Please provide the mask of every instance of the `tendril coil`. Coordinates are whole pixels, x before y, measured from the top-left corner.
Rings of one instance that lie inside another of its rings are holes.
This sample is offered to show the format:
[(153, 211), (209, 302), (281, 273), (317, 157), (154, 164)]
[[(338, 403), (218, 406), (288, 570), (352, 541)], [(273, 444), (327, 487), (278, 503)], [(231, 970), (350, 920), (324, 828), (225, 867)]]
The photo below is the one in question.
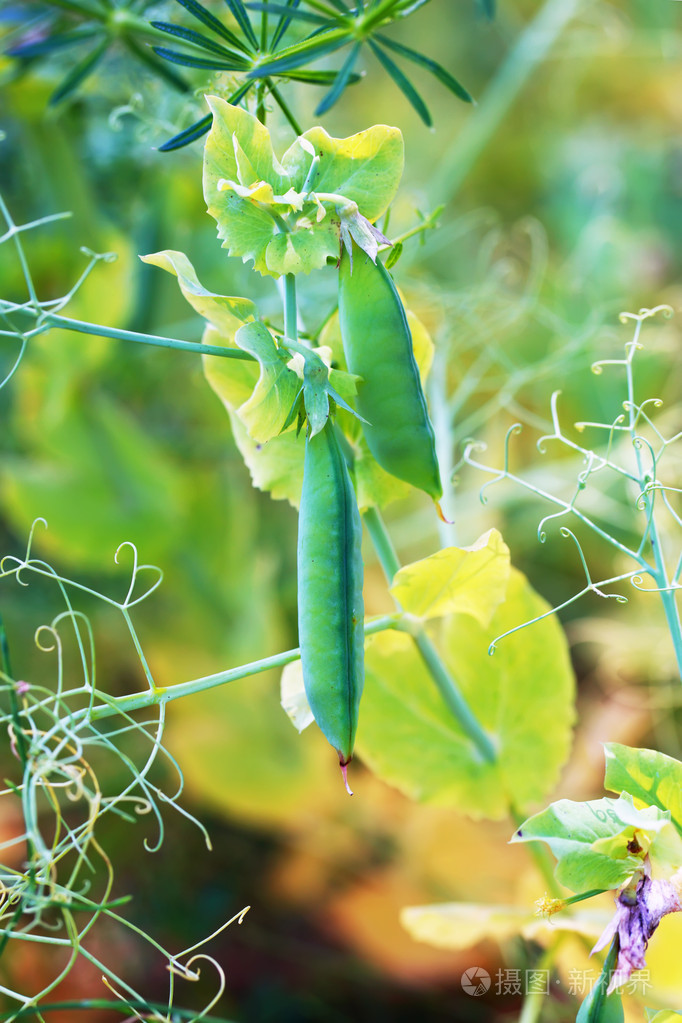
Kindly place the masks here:
[[(44, 520), (35, 520), (23, 556), (7, 555), (0, 560), (0, 587), (15, 587), (14, 599), (40, 579), (62, 606), (56, 615), (35, 630), (35, 647), (43, 656), (51, 683), (13, 677), (5, 628), (0, 618), (0, 733), (5, 733), (16, 771), (0, 794), (0, 799), (13, 804), (5, 818), (16, 821), (15, 833), (0, 844), (0, 954), (10, 942), (33, 942), (67, 950), (67, 957), (40, 991), (24, 992), (0, 985), (0, 990), (16, 1008), (1, 1018), (8, 1021), (25, 1017), (32, 1007), (34, 1018), (41, 1019), (40, 1005), (83, 957), (97, 967), (111, 993), (131, 1009), (130, 1019), (170, 1023), (174, 1016), (176, 978), (197, 981), (201, 963), (211, 964), (216, 980), (213, 993), (193, 1019), (202, 1020), (218, 1002), (226, 986), (225, 972), (213, 957), (197, 950), (232, 922), (242, 922), (246, 909), (187, 951), (174, 955), (115, 911), (126, 899), (112, 899), (114, 872), (112, 863), (96, 837), (100, 820), (111, 812), (130, 824), (148, 816), (156, 822), (156, 836), (143, 839), (146, 850), (158, 851), (164, 838), (162, 807), (171, 806), (199, 827), (210, 849), (210, 839), (204, 827), (178, 803), (184, 786), (178, 763), (163, 747), (164, 707), (159, 703), (141, 721), (119, 708), (103, 722), (90, 717), (95, 704), (117, 705), (96, 687), (96, 638), (90, 619), (78, 605), (80, 597), (93, 598), (123, 618), (146, 685), (153, 691), (156, 687), (129, 612), (156, 591), (163, 578), (157, 567), (141, 563), (135, 545), (125, 540), (113, 555), (117, 564), (129, 558), (131, 570), (120, 600), (60, 575), (50, 564), (32, 554), (36, 528), (48, 526)], [(111, 917), (151, 944), (166, 960), (169, 971), (168, 1004), (163, 1010), (151, 1004), (93, 952), (87, 939), (99, 918)], [(98, 773), (102, 757), (120, 765), (115, 790)], [(165, 763), (178, 780), (169, 792), (165, 788), (151, 774), (156, 765)]]

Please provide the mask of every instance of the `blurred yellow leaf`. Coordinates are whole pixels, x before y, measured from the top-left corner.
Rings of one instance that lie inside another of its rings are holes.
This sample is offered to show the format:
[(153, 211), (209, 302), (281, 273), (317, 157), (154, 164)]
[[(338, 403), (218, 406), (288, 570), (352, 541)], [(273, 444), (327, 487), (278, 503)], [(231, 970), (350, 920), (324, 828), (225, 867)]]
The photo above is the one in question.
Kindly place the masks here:
[(459, 950), (470, 947), (485, 939), (491, 939), (501, 942), (518, 934), (529, 940), (544, 942), (561, 931), (567, 931), (587, 937), (591, 942), (595, 942), (610, 920), (609, 912), (584, 910), (575, 914), (559, 913), (549, 919), (538, 917), (530, 906), (490, 905), (478, 903), (446, 903), (426, 906), (412, 906), (402, 909), (401, 922), (415, 940), (429, 943), (437, 947)]
[(276, 680), (272, 671), (185, 699), (170, 719), (167, 744), (181, 764), (188, 786), (201, 801), (227, 814), (260, 826), (294, 830), (317, 815), (334, 792), (346, 798), (336, 760), (322, 736), (314, 729), (300, 736), (292, 729), (279, 704)]
[(484, 533), (471, 547), (447, 547), (422, 560), (403, 567), (396, 575), (391, 590), (392, 595), (406, 611), (419, 617), (428, 619), (458, 612), (473, 616), (483, 626), (488, 626), (495, 611), (505, 598), (510, 571), (510, 551), (496, 528)]

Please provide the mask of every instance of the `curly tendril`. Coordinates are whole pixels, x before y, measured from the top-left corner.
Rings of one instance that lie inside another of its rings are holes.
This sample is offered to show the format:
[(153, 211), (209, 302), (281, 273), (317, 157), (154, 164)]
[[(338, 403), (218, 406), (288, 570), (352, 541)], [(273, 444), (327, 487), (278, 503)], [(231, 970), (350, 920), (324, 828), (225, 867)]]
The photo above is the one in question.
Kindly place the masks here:
[[(634, 322), (634, 336), (624, 344), (624, 357), (598, 360), (591, 368), (598, 375), (608, 368), (624, 372), (625, 395), (619, 404), (622, 411), (606, 422), (579, 421), (573, 425), (581, 434), (593, 429), (598, 441), (592, 446), (576, 443), (564, 430), (559, 410), (560, 390), (553, 393), (550, 406), (552, 431), (541, 436), (537, 442), (538, 451), (545, 455), (549, 442), (555, 442), (581, 459), (572, 493), (565, 496), (544, 489), (510, 471), (510, 442), (520, 428), (517, 423), (506, 432), (502, 469), (486, 465), (475, 456), (486, 448), (474, 440), (467, 441), (458, 469), (466, 464), (492, 477), (480, 487), (481, 502), (486, 504), (488, 488), (506, 479), (553, 507), (539, 521), (537, 532), (539, 543), (549, 542), (552, 526), (557, 524), (559, 535), (573, 541), (586, 580), (580, 591), (547, 612), (495, 638), (488, 651), (492, 654), (499, 642), (507, 636), (565, 608), (588, 594), (622, 603), (628, 599), (623, 592), (610, 592), (608, 588), (626, 582), (639, 592), (659, 595), (666, 605), (666, 618), (673, 629), (678, 618), (671, 603), (682, 577), (682, 553), (678, 556), (673, 570), (666, 562), (660, 535), (682, 527), (682, 516), (671, 500), (674, 495), (681, 493), (682, 489), (663, 480), (660, 469), (674, 443), (682, 439), (682, 431), (667, 437), (653, 417), (664, 405), (658, 396), (638, 401), (635, 396), (634, 359), (642, 347), (640, 336), (643, 323), (659, 313), (669, 318), (673, 309), (663, 305), (633, 313), (621, 313), (621, 323)], [(578, 535), (565, 524), (570, 520), (630, 562), (631, 568), (611, 577), (594, 581)], [(591, 510), (613, 500), (614, 482), (631, 513), (633, 522), (629, 532), (639, 531), (640, 540), (634, 547), (607, 529)], [(682, 665), (682, 631), (672, 636)], [(596, 501), (596, 485), (602, 483), (602, 492)]]

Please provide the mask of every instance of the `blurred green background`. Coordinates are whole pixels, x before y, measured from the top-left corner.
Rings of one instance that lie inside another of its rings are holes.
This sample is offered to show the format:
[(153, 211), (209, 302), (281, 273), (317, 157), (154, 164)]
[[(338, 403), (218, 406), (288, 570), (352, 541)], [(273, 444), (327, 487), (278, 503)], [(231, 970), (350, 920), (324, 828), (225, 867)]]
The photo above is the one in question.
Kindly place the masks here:
[[(469, 0), (433, 0), (390, 34), (439, 61), (468, 87), (478, 104), (466, 106), (420, 70), (413, 74), (432, 111), (436, 128), (429, 131), (371, 57), (364, 60), (365, 75), (320, 122), (332, 135), (346, 136), (377, 122), (399, 125), (405, 137), (407, 167), (388, 233), (399, 234), (443, 202), (439, 228), (408, 244), (393, 273), (408, 302), (426, 323), (439, 347), (431, 397), (444, 467), (453, 472), (468, 437), (487, 442), (489, 464), (499, 466), (506, 429), (521, 421), (525, 431), (511, 443), (514, 468), (555, 492), (570, 493), (580, 466), (551, 445), (541, 458), (534, 442), (551, 428), (549, 395), (560, 389), (562, 421), (616, 417), (622, 398), (622, 377), (590, 373), (593, 360), (619, 356), (632, 331), (618, 323), (619, 310), (682, 302), (682, 5), (672, 0), (604, 2), (501, 0), (495, 19), (488, 21)], [(461, 956), (414, 944), (399, 926), (402, 905), (458, 898), (503, 901), (524, 886), (525, 854), (507, 849), (508, 826), (477, 824), (433, 808), (414, 806), (354, 764), (355, 800), (347, 801), (323, 737), (294, 731), (279, 706), (277, 676), (263, 675), (170, 706), (168, 745), (186, 773), (186, 805), (207, 824), (215, 849), (209, 855), (191, 824), (169, 813), (164, 847), (152, 856), (141, 847), (148, 825), (104, 825), (102, 841), (117, 866), (117, 891), (135, 895), (128, 915), (171, 948), (188, 946), (249, 903), (246, 922), (223, 933), (213, 951), (228, 973), (220, 1014), (251, 1023), (302, 1021), (500, 1020), (517, 1018), (517, 997), (469, 999), (460, 990), (461, 969), (478, 964), (490, 970), (533, 963), (533, 947), (481, 945)], [(166, 686), (296, 646), (295, 511), (255, 490), (230, 438), (228, 419), (192, 355), (54, 331), (33, 341), (12, 382), (0, 393), (0, 554), (22, 552), (33, 519), (43, 516), (50, 529), (37, 531), (34, 550), (64, 573), (106, 593), (124, 592), (125, 576), (112, 562), (119, 542), (133, 540), (143, 561), (163, 569), (164, 585), (134, 616), (157, 683)], [(207, 288), (256, 300), (262, 313), (278, 317), (277, 288), (222, 252), (201, 195), (201, 143), (171, 154), (155, 148), (203, 112), (200, 91), (228, 85), (189, 72), (198, 95), (181, 96), (114, 50), (90, 80), (66, 104), (48, 108), (47, 100), (70, 57), (25, 63), (0, 57), (1, 191), (17, 223), (69, 209), (74, 215), (24, 236), (39, 296), (66, 294), (87, 262), (78, 247), (119, 254), (115, 264), (99, 264), (66, 311), (68, 316), (197, 341), (202, 328), (168, 276), (138, 262), (137, 255), (169, 247), (187, 252)], [(680, 720), (672, 656), (661, 613), (651, 599), (635, 595), (626, 608), (592, 598), (570, 608), (566, 617), (581, 685), (578, 745), (560, 793), (578, 798), (601, 794), (601, 739), (648, 744), (679, 754)], [(490, 491), (485, 508), (478, 500), (482, 476), (466, 469), (445, 501), (454, 525), (439, 529), (428, 503), (416, 498), (391, 505), (386, 516), (404, 562), (423, 556), (442, 544), (468, 544), (493, 523), (500, 528), (518, 565), (547, 599), (559, 604), (584, 584), (574, 546), (554, 533), (540, 546), (535, 524), (548, 509), (506, 484)], [(19, 678), (49, 677), (32, 632), (59, 610), (46, 588), (1, 584), (0, 602)], [(642, 396), (663, 398), (666, 422), (679, 425), (680, 329), (676, 318), (647, 326), (637, 373)], [(99, 685), (117, 694), (142, 685), (134, 651), (101, 609), (91, 608), (97, 635)], [(97, 940), (151, 997), (164, 997), (165, 973), (148, 950), (114, 929)], [(316, 329), (334, 305), (335, 273), (332, 268), (299, 285), (303, 320)], [(633, 535), (625, 492), (596, 497), (595, 514), (625, 537)], [(2, 297), (24, 299), (23, 279), (13, 246), (0, 244)], [(318, 92), (289, 82), (285, 95), (304, 127), (313, 124)], [(25, 951), (4, 958), (3, 969), (19, 983), (50, 967)], [(4, 1), (1, 23), (10, 43), (39, 5)], [(596, 579), (620, 570), (609, 549), (581, 536)], [(97, 972), (83, 968), (63, 986), (62, 997), (101, 995)], [(368, 549), (367, 610), (373, 614), (391, 606)], [(291, 130), (275, 109), (269, 123), (279, 153), (291, 142)], [(182, 22), (178, 4), (151, 3), (146, 16)], [(574, 1002), (554, 1000), (543, 1020), (574, 1019)], [(12, 365), (17, 345), (0, 339), (0, 369)], [(99, 1023), (114, 1017), (93, 1012), (78, 1016)]]

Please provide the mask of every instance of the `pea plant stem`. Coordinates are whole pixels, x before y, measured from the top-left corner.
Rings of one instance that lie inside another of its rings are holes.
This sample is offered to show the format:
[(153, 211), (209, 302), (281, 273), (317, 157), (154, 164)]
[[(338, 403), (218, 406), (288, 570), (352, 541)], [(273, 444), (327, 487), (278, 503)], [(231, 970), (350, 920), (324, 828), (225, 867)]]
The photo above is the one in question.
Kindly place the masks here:
[[(483, 759), (491, 763), (496, 761), (496, 752), (493, 744), (469, 706), (442, 660), (440, 655), (421, 622), (406, 616), (397, 627), (411, 635), (426, 666), (446, 705), (476, 748)], [(384, 522), (376, 508), (370, 508), (362, 516), (389, 585), (401, 566)]]
[(649, 570), (658, 588), (675, 652), (679, 675), (682, 681), (682, 626), (674, 588), (671, 588), (660, 534), (655, 514), (655, 502), (657, 491), (651, 488), (652, 478), (655, 472), (655, 460), (653, 469), (648, 471), (644, 464), (641, 441), (637, 432), (637, 419), (639, 408), (635, 401), (635, 386), (632, 360), (642, 327), (642, 320), (639, 319), (633, 341), (633, 345), (625, 362), (627, 389), (628, 426), (634, 453), (641, 498), (641, 507), (645, 513), (648, 526), (648, 532), (655, 568)]
[(591, 1013), (588, 1019), (597, 1021), (602, 1018), (602, 1014), (601, 1010), (607, 995), (607, 989), (613, 973), (616, 968), (619, 949), (619, 940), (617, 936), (611, 945), (603, 966), (602, 971), (593, 989), (593, 1002), (591, 1006)]
[[(542, 985), (539, 985), (539, 990), (530, 992), (525, 996), (521, 1012), (518, 1019), (518, 1023), (539, 1023), (541, 1015), (547, 996), (546, 990), (542, 990)], [(566, 935), (561, 933), (554, 938), (539, 960), (535, 972), (541, 975), (546, 974), (552, 967), (558, 951)]]
[[(12, 1021), (20, 1019), (41, 1018), (42, 1013), (58, 1010), (67, 1011), (107, 1009), (129, 1018), (131, 1010), (139, 1009), (147, 1011), (152, 1010), (167, 1014), (167, 1007), (157, 1003), (129, 999), (124, 1002), (102, 999), (87, 999), (49, 1003), (42, 1003), (38, 1006), (26, 1006), (0, 1015), (0, 1020)], [(192, 1011), (173, 1008), (171, 1017), (177, 1020), (197, 1020), (196, 1011)], [(202, 1015), (201, 1019), (206, 1023), (231, 1023), (223, 1017), (208, 1016)], [(155, 1017), (147, 1017), (161, 1020), (163, 1016), (159, 1015)]]
[[(9, 691), (10, 710), (14, 724), (16, 745), (23, 770), (27, 765), (26, 741), (19, 717), (19, 706), (16, 689), (12, 684)], [(10, 662), (9, 647), (3, 621), (0, 616), (0, 669), (9, 679), (13, 678)]]
[[(98, 705), (86, 712), (78, 712), (74, 717), (87, 715), (89, 720), (95, 721), (121, 713), (127, 713), (163, 704), (183, 697), (201, 692), (275, 668), (281, 667), (300, 659), (300, 648), (293, 648), (265, 658), (243, 664), (238, 667), (163, 688), (155, 688), (142, 693), (113, 698), (107, 697), (106, 702)], [(366, 623), (364, 633), (370, 635), (391, 628), (398, 628), (401, 616), (399, 613), (381, 616)]]
[(376, 507), (371, 507), (364, 512), (363, 519), (385, 576), (390, 586), (401, 565), (389, 534), (383, 521)]
[(411, 634), (423, 660), (446, 705), (479, 752), (482, 758), (490, 763), (494, 763), (497, 755), (493, 744), (475, 716), (443, 662), (439, 653), (423, 626), (418, 626)]
[(207, 354), (242, 360), (254, 361), (254, 356), (237, 348), (229, 348), (179, 340), (161, 336), (152, 335), (96, 324), (48, 313), (42, 317), (43, 325), (101, 337), (134, 342), (159, 347), (192, 352), (198, 354)]
[[(95, 999), (86, 999), (48, 1003), (41, 1003), (40, 1007), (36, 1006), (26, 1006), (0, 1015), (0, 1020), (12, 1020), (35, 1018), (42, 1018), (41, 1013), (59, 1010), (63, 1012), (82, 1010), (109, 1010), (130, 1018), (130, 1012), (136, 1009), (148, 1011), (155, 1010), (166, 1015), (168, 1007), (157, 1003), (129, 999), (124, 1002), (104, 999)], [(196, 1012), (173, 1007), (172, 1017), (177, 1020), (197, 1020)], [(206, 1023), (231, 1023), (224, 1018), (202, 1015), (201, 1019)], [(154, 1017), (161, 1020), (163, 1016)]]

